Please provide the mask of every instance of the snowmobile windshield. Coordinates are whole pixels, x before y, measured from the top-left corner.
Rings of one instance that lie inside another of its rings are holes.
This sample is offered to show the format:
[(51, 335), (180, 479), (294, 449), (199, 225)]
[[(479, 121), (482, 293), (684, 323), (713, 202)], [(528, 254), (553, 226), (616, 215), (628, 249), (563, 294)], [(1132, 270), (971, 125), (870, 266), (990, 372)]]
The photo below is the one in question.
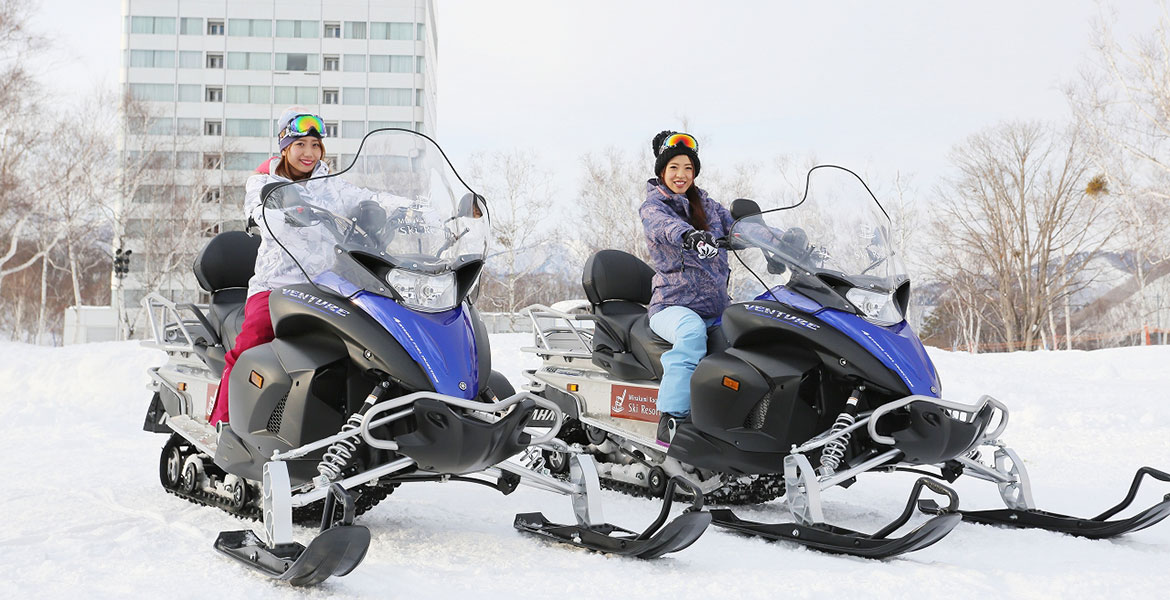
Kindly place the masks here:
[(353, 162), (337, 173), (265, 189), (263, 226), (314, 284), (346, 297), (361, 291), (392, 297), (411, 308), (432, 312), (454, 308), (463, 297), (457, 288), (467, 288), (478, 273), (485, 254), (489, 229), (487, 208), (483, 199), (466, 186), (437, 144), (427, 136), (404, 129), (378, 129), (366, 135)]
[(767, 211), (737, 220), (731, 230), (732, 246), (737, 256), (759, 281), (771, 290), (796, 278), (845, 296), (861, 315), (876, 323), (893, 324), (902, 320), (902, 312), (893, 296), (908, 279), (905, 268), (890, 241), (890, 219), (866, 184), (853, 172), (837, 166), (823, 165), (809, 170), (803, 200), (791, 206)]

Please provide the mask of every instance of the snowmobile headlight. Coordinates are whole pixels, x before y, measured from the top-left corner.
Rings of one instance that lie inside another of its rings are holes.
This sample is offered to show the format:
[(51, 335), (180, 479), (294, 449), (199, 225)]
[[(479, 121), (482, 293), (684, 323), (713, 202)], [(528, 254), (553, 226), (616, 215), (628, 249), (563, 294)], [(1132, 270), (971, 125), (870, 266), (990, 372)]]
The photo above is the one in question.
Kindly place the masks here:
[(457, 303), (457, 286), (454, 272), (450, 271), (435, 275), (395, 268), (389, 271), (385, 277), (387, 283), (395, 290), (402, 300), (402, 304), (409, 308), (426, 312), (441, 312), (454, 308)]
[(861, 313), (865, 319), (875, 324), (883, 326), (891, 326), (901, 322), (904, 318), (892, 292), (885, 293), (866, 290), (858, 288), (852, 288), (846, 293), (846, 297)]

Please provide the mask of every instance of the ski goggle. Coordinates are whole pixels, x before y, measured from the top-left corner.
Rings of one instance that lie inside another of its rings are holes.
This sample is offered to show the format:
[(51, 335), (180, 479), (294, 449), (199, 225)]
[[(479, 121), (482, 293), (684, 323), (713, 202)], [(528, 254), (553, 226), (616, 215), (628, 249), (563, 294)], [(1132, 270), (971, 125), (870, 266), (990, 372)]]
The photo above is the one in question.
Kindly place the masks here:
[(280, 134), (280, 139), (288, 136), (299, 137), (310, 134), (315, 130), (316, 134), (322, 138), (326, 137), (324, 122), (318, 116), (307, 114), (302, 114), (294, 117)]
[(697, 152), (697, 142), (691, 135), (683, 133), (675, 133), (664, 140), (660, 149), (660, 152), (672, 147), (681, 145)]

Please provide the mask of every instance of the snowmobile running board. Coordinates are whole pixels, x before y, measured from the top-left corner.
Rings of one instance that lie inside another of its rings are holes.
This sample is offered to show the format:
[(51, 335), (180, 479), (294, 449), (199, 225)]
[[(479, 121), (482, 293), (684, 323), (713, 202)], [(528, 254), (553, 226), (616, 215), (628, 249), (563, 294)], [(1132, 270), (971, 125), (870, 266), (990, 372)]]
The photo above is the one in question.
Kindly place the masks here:
[[(517, 514), (514, 524), (516, 529), (594, 551), (646, 559), (653, 559), (688, 547), (705, 532), (712, 520), (711, 513), (703, 511), (703, 494), (694, 484), (679, 476), (675, 476), (669, 480), (665, 489), (663, 505), (655, 521), (640, 534), (609, 524), (591, 525), (587, 524), (565, 525), (550, 522), (540, 512)], [(674, 491), (678, 485), (688, 488), (693, 497), (692, 505), (670, 523), (665, 523), (673, 503)]]
[[(874, 534), (867, 534), (822, 523), (803, 524), (795, 522), (766, 524), (739, 519), (731, 510), (719, 509), (710, 511), (715, 525), (745, 534), (759, 536), (770, 540), (794, 542), (819, 551), (876, 559), (890, 558), (930, 546), (947, 535), (963, 519), (957, 511), (958, 495), (950, 488), (924, 477), (916, 481), (904, 511), (898, 518)], [(916, 508), (922, 512), (937, 515), (902, 537), (892, 538), (888, 536), (909, 521)], [(948, 498), (949, 505), (942, 509), (932, 500), (920, 500), (924, 487)]]
[(1107, 519), (1132, 505), (1144, 476), (1148, 476), (1166, 482), (1170, 482), (1170, 474), (1147, 466), (1137, 471), (1127, 495), (1122, 502), (1099, 515), (1089, 519), (1080, 518), (1029, 508), (1018, 509), (1014, 508), (976, 511), (959, 511), (963, 519), (974, 523), (1021, 528), (1037, 528), (1092, 539), (1103, 539), (1137, 531), (1153, 525), (1170, 516), (1170, 493), (1160, 502), (1130, 518), (1112, 521)]
[[(354, 498), (340, 485), (335, 483), (329, 487), (323, 512), (321, 531), (306, 547), (296, 542), (277, 544), (270, 547), (250, 530), (222, 531), (214, 544), (217, 550), (274, 579), (287, 582), (294, 586), (313, 586), (335, 575), (342, 576), (352, 571), (364, 559), (371, 540), (370, 532), (366, 527), (352, 524), (355, 516)], [(342, 516), (340, 521), (333, 521), (337, 499), (342, 500)]]

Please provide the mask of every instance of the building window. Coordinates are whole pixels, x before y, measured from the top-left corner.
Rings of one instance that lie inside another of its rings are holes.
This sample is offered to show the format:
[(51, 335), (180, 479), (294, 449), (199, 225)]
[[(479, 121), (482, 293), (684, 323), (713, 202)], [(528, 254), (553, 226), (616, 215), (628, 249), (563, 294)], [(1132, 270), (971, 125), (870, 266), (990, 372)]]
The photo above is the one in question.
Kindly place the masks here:
[(203, 53), (199, 51), (179, 51), (179, 68), (202, 68)]
[(366, 56), (358, 54), (345, 54), (343, 64), (345, 72), (366, 72)]
[(339, 104), (339, 91), (336, 89), (326, 89), (322, 91), (322, 104)]
[(340, 71), (340, 57), (333, 55), (327, 55), (323, 57), (323, 71)]
[(351, 88), (347, 87), (342, 89), (342, 102), (346, 105), (361, 105), (365, 103), (365, 88)]
[(326, 137), (337, 137), (338, 133), (338, 122), (325, 122), (325, 133), (324, 131)]
[(130, 96), (136, 100), (145, 101), (163, 101), (167, 102), (174, 101), (175, 87), (173, 84), (143, 84), (131, 83), (129, 86)]
[(271, 67), (271, 54), (264, 52), (227, 52), (225, 63), (227, 69), (234, 70), (269, 70)]
[(416, 73), (420, 74), (424, 74), (424, 69), (425, 61), (423, 56), (418, 56), (416, 63)]
[(347, 39), (366, 39), (367, 23), (365, 22), (356, 22), (346, 21), (344, 24), (344, 37)]
[[(201, 120), (197, 118), (177, 118), (177, 132), (181, 135), (200, 135), (200, 130)], [(191, 154), (195, 153), (181, 152), (177, 152), (178, 155)], [(192, 86), (197, 88), (199, 86)], [(194, 164), (190, 166), (193, 168)]]
[(413, 40), (415, 36), (414, 27), (412, 23), (371, 22), (369, 30), (370, 34), (370, 39), (389, 40)]
[(267, 86), (247, 86), (229, 85), (226, 89), (225, 101), (229, 103), (256, 104), (270, 104), (270, 88)]
[[(199, 162), (200, 158), (199, 153), (182, 151), (176, 153), (176, 168), (183, 169), (195, 169), (199, 167)], [(198, 129), (196, 125), (196, 133)], [(198, 121), (198, 119), (193, 120)]]
[(369, 104), (383, 106), (411, 106), (414, 100), (413, 95), (413, 90), (409, 88), (369, 88)]
[(341, 38), (341, 24), (338, 22), (326, 22), (324, 26), (324, 38)]
[(393, 128), (410, 129), (410, 122), (394, 121), (370, 121), (369, 126), (371, 130), (385, 128)]
[(223, 20), (213, 20), (209, 19), (207, 22), (207, 35), (224, 35), (225, 28)]
[(425, 30), (426, 32), (425, 24), (419, 22), (416, 26), (416, 40), (421, 41), (425, 41)]
[(222, 196), (222, 191), (218, 188), (212, 188), (205, 191), (202, 198), (203, 202), (208, 203), (219, 202)]
[(297, 104), (312, 105), (318, 103), (318, 90), (316, 87), (302, 86), (295, 87), (289, 86), (276, 86), (274, 89), (274, 103), (285, 105)]
[(227, 152), (225, 156), (224, 165), (227, 170), (242, 171), (252, 171), (259, 165), (271, 158), (271, 154), (266, 152), (262, 153)]
[(276, 53), (275, 70), (280, 71), (319, 71), (318, 65), (319, 55), (313, 54), (291, 53)]
[(204, 120), (204, 134), (210, 136), (221, 136), (223, 132), (222, 122), (218, 120)]
[(257, 37), (272, 37), (272, 21), (265, 19), (229, 19), (227, 30), (229, 35), (234, 36)]
[(227, 119), (224, 130), (227, 137), (267, 137), (267, 119)]
[(131, 18), (131, 33), (142, 34), (169, 34), (173, 35), (175, 32), (175, 18), (171, 17), (146, 17), (136, 16)]
[(276, 37), (307, 38), (315, 38), (319, 37), (318, 21), (296, 20), (276, 20)]
[(340, 137), (345, 138), (360, 138), (364, 136), (365, 132), (364, 122), (360, 121), (341, 121)]
[(202, 35), (202, 18), (194, 17), (185, 17), (180, 19), (180, 35)]
[(206, 86), (205, 101), (210, 102), (223, 102), (223, 87), (216, 87)]
[(424, 106), (424, 89), (415, 89), (415, 106), (420, 107)]
[(153, 50), (130, 50), (130, 67), (139, 68), (173, 68), (175, 65), (175, 51)]
[(209, 153), (205, 153), (203, 156), (203, 167), (206, 169), (220, 169), (223, 163), (221, 154), (215, 153), (216, 154)]
[(206, 58), (206, 68), (215, 69), (222, 69), (224, 66), (224, 56), (220, 54), (207, 53)]
[(201, 86), (197, 84), (179, 84), (177, 100), (180, 102), (199, 102), (202, 100), (201, 93)]

